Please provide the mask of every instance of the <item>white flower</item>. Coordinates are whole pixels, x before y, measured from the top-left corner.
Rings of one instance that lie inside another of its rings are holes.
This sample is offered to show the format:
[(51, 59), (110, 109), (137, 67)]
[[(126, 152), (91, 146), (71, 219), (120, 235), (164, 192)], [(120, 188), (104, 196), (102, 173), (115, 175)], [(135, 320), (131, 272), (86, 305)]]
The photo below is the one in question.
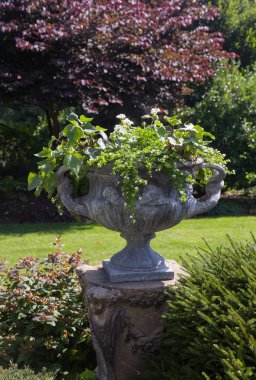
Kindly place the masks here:
[(121, 119), (125, 119), (126, 117), (126, 115), (122, 114), (120, 114), (116, 116), (116, 118)]
[(121, 125), (117, 125), (114, 127), (114, 131), (119, 134), (125, 134), (127, 131), (125, 127)]
[(156, 116), (160, 111), (160, 109), (158, 108), (152, 108), (151, 111), (151, 115)]
[(123, 120), (123, 123), (128, 126), (130, 126), (134, 124), (130, 119), (126, 118)]

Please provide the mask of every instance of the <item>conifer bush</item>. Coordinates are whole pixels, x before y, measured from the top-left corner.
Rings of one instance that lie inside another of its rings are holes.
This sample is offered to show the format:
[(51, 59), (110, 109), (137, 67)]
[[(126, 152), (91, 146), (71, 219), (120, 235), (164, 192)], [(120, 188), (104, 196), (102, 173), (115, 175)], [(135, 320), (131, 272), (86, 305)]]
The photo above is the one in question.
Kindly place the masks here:
[(256, 241), (253, 236), (253, 242), (237, 243), (231, 240), (229, 248), (220, 247), (214, 250), (209, 247), (199, 252), (199, 257), (191, 259), (183, 264), (189, 275), (182, 278), (177, 288), (168, 290), (168, 311), (165, 316), (166, 329), (158, 357), (154, 360), (153, 367), (146, 378), (150, 380), (158, 379), (187, 380), (251, 380), (256, 379)]

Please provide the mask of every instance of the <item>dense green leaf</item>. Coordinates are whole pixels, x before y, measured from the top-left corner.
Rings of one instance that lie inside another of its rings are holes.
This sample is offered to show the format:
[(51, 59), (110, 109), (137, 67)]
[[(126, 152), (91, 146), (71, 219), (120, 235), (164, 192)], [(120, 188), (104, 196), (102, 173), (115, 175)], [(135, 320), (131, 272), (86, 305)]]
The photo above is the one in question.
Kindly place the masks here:
[(160, 137), (165, 137), (169, 134), (168, 133), (165, 127), (161, 126), (162, 127), (158, 127), (156, 131), (157, 133)]
[(82, 138), (84, 137), (84, 133), (81, 127), (76, 125), (74, 125), (70, 124), (66, 126), (61, 134), (67, 137), (69, 141), (72, 145), (74, 144)]
[(108, 130), (105, 128), (103, 128), (99, 126), (95, 126), (95, 128), (99, 131), (101, 131), (104, 132)]
[(67, 120), (71, 122), (72, 121), (78, 121), (79, 120), (78, 116), (74, 113), (70, 113), (67, 117)]
[(40, 177), (37, 173), (31, 172), (30, 171), (28, 178), (28, 189), (29, 191), (35, 189), (40, 185), (41, 181)]
[(99, 138), (101, 139), (98, 139), (98, 144), (100, 148), (104, 150), (106, 148), (106, 144), (103, 138)]
[(83, 115), (82, 114), (79, 118), (81, 122), (86, 123), (90, 122), (94, 119), (92, 118), (90, 118)]
[(83, 159), (82, 156), (76, 153), (72, 153), (74, 154), (70, 154), (65, 157), (63, 163), (67, 168), (71, 169), (72, 173), (73, 171), (75, 175), (78, 175), (80, 169), (82, 164)]
[(98, 130), (90, 123), (86, 123), (82, 125), (83, 130), (87, 133), (96, 133)]
[(88, 148), (85, 152), (86, 154), (90, 156), (90, 158), (94, 158), (93, 159), (97, 157), (101, 154), (101, 149), (97, 148)]
[(48, 157), (50, 157), (52, 151), (49, 147), (47, 148), (42, 148), (44, 149), (40, 152), (34, 155), (37, 157), (43, 158)]
[(182, 123), (181, 122), (176, 116), (174, 116), (170, 117), (166, 116), (164, 118), (171, 126), (175, 126)]
[(50, 172), (44, 179), (44, 185), (47, 190), (48, 193), (50, 194), (54, 193), (55, 190), (57, 186), (58, 182), (58, 178), (55, 172)]

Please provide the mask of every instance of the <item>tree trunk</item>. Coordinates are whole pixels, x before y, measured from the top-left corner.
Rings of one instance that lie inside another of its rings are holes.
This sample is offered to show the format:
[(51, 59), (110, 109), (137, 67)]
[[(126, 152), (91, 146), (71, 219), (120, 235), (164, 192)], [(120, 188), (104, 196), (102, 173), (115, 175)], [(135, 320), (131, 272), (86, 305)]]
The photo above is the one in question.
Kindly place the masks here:
[(45, 110), (48, 126), (50, 137), (53, 136), (58, 137), (58, 135), (60, 131), (60, 127), (58, 119), (58, 112), (55, 110), (53, 105), (49, 105)]

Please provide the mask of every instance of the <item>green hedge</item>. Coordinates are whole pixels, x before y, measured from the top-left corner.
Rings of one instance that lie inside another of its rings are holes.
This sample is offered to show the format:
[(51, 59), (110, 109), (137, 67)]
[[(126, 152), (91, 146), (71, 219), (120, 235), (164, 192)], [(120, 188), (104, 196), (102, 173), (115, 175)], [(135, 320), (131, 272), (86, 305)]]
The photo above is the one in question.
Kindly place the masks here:
[(150, 380), (158, 379), (187, 380), (207, 379), (216, 380), (251, 380), (256, 379), (256, 241), (254, 237), (252, 242), (244, 243), (236, 243), (230, 240), (231, 247), (227, 248), (218, 247), (215, 251), (209, 247), (199, 253), (199, 258), (191, 258), (184, 265), (190, 276), (183, 277), (178, 287), (169, 291), (168, 297), (168, 311), (165, 316), (166, 326), (165, 336), (158, 356), (154, 361), (153, 367), (146, 378)]

